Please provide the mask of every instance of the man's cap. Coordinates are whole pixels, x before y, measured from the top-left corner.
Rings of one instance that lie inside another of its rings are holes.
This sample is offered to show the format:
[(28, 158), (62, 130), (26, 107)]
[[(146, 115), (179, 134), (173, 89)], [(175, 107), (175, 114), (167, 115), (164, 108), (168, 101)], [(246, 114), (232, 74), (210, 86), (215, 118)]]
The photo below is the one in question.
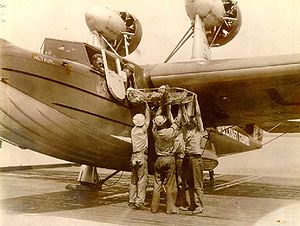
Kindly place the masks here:
[(134, 65), (130, 63), (128, 63), (124, 65), (124, 68), (127, 68), (131, 70), (134, 70)]
[(135, 116), (134, 114), (133, 120), (133, 124), (136, 126), (143, 126), (145, 123), (145, 116), (142, 114), (136, 114)]
[(157, 126), (161, 126), (164, 125), (164, 124), (167, 120), (165, 116), (161, 115), (159, 115), (154, 118), (154, 122)]
[(158, 92), (164, 93), (166, 90), (167, 86), (163, 85), (162, 85), (158, 88)]
[(94, 54), (92, 58), (93, 58), (94, 61), (96, 59), (99, 58), (102, 60), (102, 55), (97, 53), (98, 54)]

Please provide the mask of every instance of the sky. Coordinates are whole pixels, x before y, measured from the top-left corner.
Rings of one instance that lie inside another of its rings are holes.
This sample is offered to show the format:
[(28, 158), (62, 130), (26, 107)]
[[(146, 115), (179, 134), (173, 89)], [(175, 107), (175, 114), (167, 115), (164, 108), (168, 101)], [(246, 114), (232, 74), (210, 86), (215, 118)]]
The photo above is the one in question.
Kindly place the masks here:
[[(70, 1), (64, 0), (0, 0), (0, 37), (29, 50), (38, 51), (45, 37), (76, 41), (87, 41), (89, 32), (85, 22), (84, 14), (86, 10), (95, 5), (102, 5), (118, 11), (128, 11), (139, 19), (143, 27), (143, 37), (138, 50), (128, 57), (137, 63), (142, 64), (163, 62), (190, 26), (190, 21), (185, 11), (184, 0), (74, 0)], [(238, 0), (241, 11), (243, 23), (239, 34), (227, 45), (212, 49), (212, 59), (250, 57), (256, 56), (300, 53), (300, 0)], [(174, 56), (171, 61), (188, 61), (191, 56), (191, 40)]]

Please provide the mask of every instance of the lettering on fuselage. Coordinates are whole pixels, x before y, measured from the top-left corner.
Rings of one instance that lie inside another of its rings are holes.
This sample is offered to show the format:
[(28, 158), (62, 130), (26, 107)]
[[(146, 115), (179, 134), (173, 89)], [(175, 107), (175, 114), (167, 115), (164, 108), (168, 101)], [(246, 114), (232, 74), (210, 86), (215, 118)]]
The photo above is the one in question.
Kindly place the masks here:
[(32, 54), (32, 58), (39, 61), (52, 64), (55, 64), (53, 60), (53, 59), (45, 57), (45, 56), (40, 55), (36, 54)]
[(228, 126), (220, 126), (222, 127), (217, 127), (217, 131), (243, 144), (248, 146), (250, 145), (250, 141), (248, 137), (238, 132), (232, 128), (231, 128)]

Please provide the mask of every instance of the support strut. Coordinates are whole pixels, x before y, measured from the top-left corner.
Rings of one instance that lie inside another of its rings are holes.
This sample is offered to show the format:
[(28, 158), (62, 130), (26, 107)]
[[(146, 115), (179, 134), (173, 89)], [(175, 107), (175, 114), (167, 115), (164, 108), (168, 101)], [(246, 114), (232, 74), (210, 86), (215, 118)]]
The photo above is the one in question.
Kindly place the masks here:
[(208, 43), (207, 38), (205, 34), (205, 30), (203, 22), (198, 14), (196, 14), (194, 24), (194, 38), (193, 42), (192, 55), (191, 59), (197, 61), (205, 61), (210, 59), (211, 58), (211, 54)]
[(100, 180), (97, 172), (97, 168), (93, 166), (83, 165), (81, 165), (81, 168), (79, 173), (78, 180), (76, 180), (80, 183), (76, 185), (70, 184), (66, 185), (66, 189), (71, 190), (90, 191), (101, 191), (102, 189), (103, 184), (108, 180), (115, 175), (121, 171), (117, 170), (103, 179)]

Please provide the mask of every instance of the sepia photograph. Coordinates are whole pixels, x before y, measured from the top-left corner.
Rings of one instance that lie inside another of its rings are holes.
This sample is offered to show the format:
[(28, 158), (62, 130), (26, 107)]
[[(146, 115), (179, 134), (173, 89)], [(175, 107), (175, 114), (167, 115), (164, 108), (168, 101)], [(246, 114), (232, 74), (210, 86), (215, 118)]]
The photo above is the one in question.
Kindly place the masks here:
[(0, 0), (0, 225), (16, 226), (59, 225), (161, 225), (300, 226), (300, 14), (300, 1), (294, 0), (125, 0)]

